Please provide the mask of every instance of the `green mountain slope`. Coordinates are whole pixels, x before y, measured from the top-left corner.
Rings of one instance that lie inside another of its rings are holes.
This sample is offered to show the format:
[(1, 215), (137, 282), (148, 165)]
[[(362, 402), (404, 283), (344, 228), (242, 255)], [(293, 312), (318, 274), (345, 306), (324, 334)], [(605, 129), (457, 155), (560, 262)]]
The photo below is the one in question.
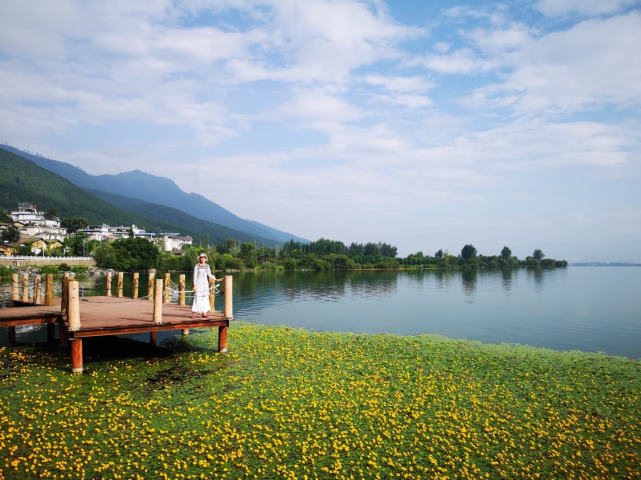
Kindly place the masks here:
[(229, 228), (196, 218), (177, 209), (143, 201), (138, 199), (123, 196), (99, 190), (91, 190), (91, 193), (104, 200), (124, 210), (131, 212), (135, 212), (146, 217), (159, 220), (164, 220), (172, 223), (190, 231), (196, 232), (203, 237), (207, 237), (211, 240), (222, 241), (228, 238), (234, 238), (239, 242), (254, 241), (261, 245), (273, 246), (275, 242), (274, 239), (265, 238), (249, 234), (249, 233)]
[(25, 201), (36, 203), (39, 210), (46, 210), (52, 206), (57, 209), (61, 217), (80, 216), (87, 218), (90, 224), (130, 225), (135, 224), (149, 231), (162, 232), (177, 232), (191, 236), (197, 241), (211, 239), (224, 239), (231, 236), (241, 241), (255, 240), (260, 243), (265, 243), (263, 238), (257, 238), (207, 222), (201, 222), (208, 225), (193, 224), (195, 229), (173, 223), (170, 219), (175, 217), (166, 212), (163, 218), (152, 218), (130, 211), (126, 211), (104, 200), (24, 158), (0, 148), (0, 207), (9, 210), (15, 209), (18, 202)]

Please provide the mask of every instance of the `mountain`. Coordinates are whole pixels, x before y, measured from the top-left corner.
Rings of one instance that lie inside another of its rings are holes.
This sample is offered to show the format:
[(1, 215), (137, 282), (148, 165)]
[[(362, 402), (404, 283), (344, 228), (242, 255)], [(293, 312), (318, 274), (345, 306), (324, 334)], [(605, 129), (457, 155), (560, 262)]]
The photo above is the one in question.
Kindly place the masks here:
[(307, 240), (286, 232), (278, 230), (254, 221), (242, 219), (219, 205), (196, 193), (187, 193), (182, 190), (170, 179), (156, 176), (137, 170), (122, 173), (115, 175), (89, 175), (81, 169), (66, 163), (31, 154), (6, 145), (0, 145), (0, 147), (34, 162), (38, 165), (67, 179), (73, 183), (85, 189), (94, 191), (98, 190), (121, 196), (135, 198), (147, 202), (177, 209), (197, 218), (233, 229), (242, 231), (260, 238), (269, 239), (278, 243), (283, 243), (291, 239), (307, 242)]
[(146, 216), (136, 212), (139, 206), (141, 211), (147, 212), (153, 209), (138, 200), (118, 198), (110, 194), (103, 195), (120, 204), (130, 203), (126, 210), (119, 207), (79, 187), (68, 180), (45, 169), (22, 157), (0, 148), (0, 207), (9, 210), (15, 209), (18, 202), (25, 201), (36, 203), (40, 210), (46, 210), (52, 206), (57, 209), (61, 217), (74, 216), (85, 217), (92, 224), (130, 225), (135, 224), (149, 231), (162, 232), (177, 232), (194, 237), (195, 240), (223, 240), (232, 236), (241, 241), (253, 241), (273, 246), (273, 241), (194, 218), (170, 208), (157, 206), (162, 212), (154, 212), (152, 216)]

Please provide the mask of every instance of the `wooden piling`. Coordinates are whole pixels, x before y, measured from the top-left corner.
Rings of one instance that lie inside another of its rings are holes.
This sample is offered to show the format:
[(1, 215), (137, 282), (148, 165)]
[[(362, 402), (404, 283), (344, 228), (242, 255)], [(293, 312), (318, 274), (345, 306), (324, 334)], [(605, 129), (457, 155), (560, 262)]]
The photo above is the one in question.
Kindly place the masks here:
[(82, 339), (71, 339), (71, 353), (72, 373), (83, 373), (83, 364), (82, 343)]
[(22, 288), (21, 301), (26, 303), (29, 299), (28, 296), (29, 292), (28, 277), (28, 273), (23, 273), (22, 278)]
[(158, 325), (162, 324), (162, 308), (163, 304), (162, 301), (163, 283), (163, 279), (156, 279), (155, 284), (154, 303), (153, 315), (154, 323)]
[(106, 283), (106, 295), (108, 296), (112, 296), (111, 290), (112, 278), (112, 272), (110, 271), (107, 272)]
[(218, 348), (219, 353), (226, 353), (227, 351), (227, 327), (223, 326), (219, 326)]
[(138, 298), (139, 282), (139, 272), (134, 272), (132, 275), (132, 298)]
[(68, 290), (69, 272), (64, 272), (63, 276), (61, 280), (62, 284), (61, 297), (61, 314), (63, 315), (67, 314), (68, 309)]
[(224, 316), (232, 320), (233, 316), (233, 289), (232, 291), (233, 285), (233, 279), (231, 275), (226, 275), (224, 281), (224, 287), (225, 291), (224, 296), (225, 301), (224, 302)]
[(164, 276), (164, 303), (169, 303), (170, 299), (171, 279), (170, 273), (165, 273)]
[(150, 301), (154, 301), (154, 291), (155, 273), (156, 273), (155, 269), (151, 269), (148, 273), (148, 294), (147, 299)]
[(12, 283), (11, 290), (11, 297), (12, 301), (19, 301), (20, 297), (19, 298), (18, 275), (17, 273), (12, 273), (11, 278)]
[(180, 274), (179, 279), (179, 305), (185, 306), (183, 305), (187, 304), (185, 302), (185, 292), (186, 278), (185, 274)]
[(35, 276), (34, 274), (33, 296), (33, 303), (36, 304), (40, 304), (41, 300), (40, 286), (41, 280), (41, 275), (37, 274)]
[(14, 326), (9, 326), (8, 329), (8, 341), (9, 345), (14, 346), (15, 346), (16, 342), (16, 327)]
[(44, 304), (48, 306), (54, 305), (53, 304), (53, 300), (54, 296), (53, 291), (53, 286), (54, 278), (53, 274), (47, 274), (46, 277), (45, 295), (45, 299)]
[(68, 306), (67, 315), (69, 331), (76, 331), (80, 330), (79, 294), (79, 282), (73, 278), (67, 281), (68, 298), (67, 296)]
[(154, 331), (150, 332), (149, 333), (149, 343), (152, 345), (156, 345), (157, 343), (157, 333)]
[(210, 308), (213, 313), (215, 310), (215, 282), (212, 278), (208, 278), (209, 284), (209, 296)]
[(124, 276), (124, 272), (118, 272), (117, 279), (117, 297), (122, 299), (123, 295)]

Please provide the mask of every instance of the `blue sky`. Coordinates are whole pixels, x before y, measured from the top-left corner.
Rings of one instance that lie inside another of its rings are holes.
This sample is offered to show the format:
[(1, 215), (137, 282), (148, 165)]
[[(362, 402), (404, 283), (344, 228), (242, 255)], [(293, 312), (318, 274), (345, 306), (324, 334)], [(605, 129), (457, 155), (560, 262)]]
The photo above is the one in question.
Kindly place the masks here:
[(482, 254), (498, 254), (505, 244), (521, 258), (540, 248), (550, 257), (579, 261), (641, 261), (641, 54), (641, 3), (633, 0), (545, 0), (526, 2), (351, 1), (159, 0), (142, 2), (16, 1), (0, 2), (0, 141), (76, 165), (93, 174), (140, 170), (173, 179), (182, 189), (200, 193), (237, 214), (312, 239), (323, 237), (349, 242), (382, 241), (397, 245), (402, 256), (419, 250), (431, 254), (441, 248), (457, 255), (464, 244), (473, 243)]

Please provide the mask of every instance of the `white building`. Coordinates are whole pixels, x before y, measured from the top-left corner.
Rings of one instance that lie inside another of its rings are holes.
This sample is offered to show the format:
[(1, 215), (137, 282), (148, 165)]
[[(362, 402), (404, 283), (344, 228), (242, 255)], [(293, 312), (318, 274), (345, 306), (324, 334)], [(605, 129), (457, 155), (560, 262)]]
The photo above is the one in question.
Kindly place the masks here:
[(18, 229), (21, 236), (41, 239), (47, 241), (63, 241), (67, 234), (66, 228), (60, 227), (60, 218), (48, 219), (45, 218), (45, 213), (37, 210), (36, 204), (28, 202), (19, 202), (17, 210), (11, 212), (10, 215), (13, 221), (19, 224)]
[(87, 236), (87, 240), (96, 240), (100, 241), (111, 240), (119, 238), (128, 238), (131, 234), (133, 232), (134, 237), (147, 237), (148, 235), (145, 230), (140, 228), (135, 225), (125, 226), (112, 226), (105, 224), (100, 225), (91, 225), (86, 228), (77, 230), (79, 233), (83, 233)]
[(182, 250), (184, 245), (192, 245), (193, 239), (189, 236), (182, 236), (178, 233), (158, 233), (156, 237), (156, 244), (162, 249), (167, 252), (178, 251)]

